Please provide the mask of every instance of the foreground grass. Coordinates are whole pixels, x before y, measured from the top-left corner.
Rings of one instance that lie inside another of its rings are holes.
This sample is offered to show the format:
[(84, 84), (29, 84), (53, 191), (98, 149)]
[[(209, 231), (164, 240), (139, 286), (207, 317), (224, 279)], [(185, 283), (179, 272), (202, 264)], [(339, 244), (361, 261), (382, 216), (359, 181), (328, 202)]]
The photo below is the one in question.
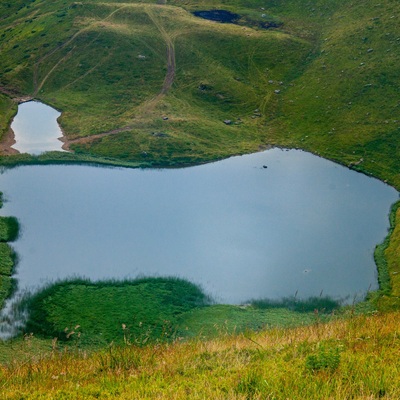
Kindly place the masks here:
[(383, 263), (379, 262), (378, 265), (383, 266), (383, 270), (386, 271), (383, 275), (383, 281), (384, 283), (382, 296), (377, 299), (377, 306), (383, 310), (397, 310), (400, 306), (400, 229), (399, 225), (400, 217), (400, 201), (392, 208), (391, 217), (391, 233), (389, 237), (378, 251), (379, 260), (383, 261)]
[[(47, 350), (42, 349), (34, 356), (2, 366), (0, 370), (0, 381), (3, 399), (48, 399), (111, 398), (128, 399), (132, 398), (187, 399), (211, 398), (216, 399), (350, 399), (384, 398), (395, 399), (400, 397), (398, 354), (400, 350), (400, 312), (364, 316), (351, 316), (347, 319), (326, 323), (317, 322), (310, 326), (290, 329), (271, 329), (257, 333), (247, 333), (239, 335), (226, 335), (217, 339), (206, 341), (195, 340), (143, 347), (129, 345), (109, 348), (89, 354), (74, 348), (59, 349), (56, 344)], [(13, 345), (22, 352), (39, 345), (35, 337), (28, 337)]]

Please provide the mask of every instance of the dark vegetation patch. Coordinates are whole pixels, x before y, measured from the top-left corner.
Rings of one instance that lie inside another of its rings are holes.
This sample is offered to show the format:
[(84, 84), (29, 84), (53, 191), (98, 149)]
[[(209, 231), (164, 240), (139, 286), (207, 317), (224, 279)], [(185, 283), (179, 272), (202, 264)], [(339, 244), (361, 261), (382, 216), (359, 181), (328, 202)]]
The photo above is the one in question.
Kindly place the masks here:
[(335, 310), (341, 308), (341, 303), (338, 301), (326, 296), (322, 297), (312, 297), (305, 299), (298, 299), (293, 296), (292, 297), (288, 297), (277, 300), (264, 299), (252, 301), (252, 305), (257, 308), (268, 309), (285, 308), (295, 312), (304, 313), (314, 312), (323, 313), (331, 313)]
[(1, 217), (0, 220), (0, 242), (7, 242), (16, 240), (18, 236), (19, 227), (17, 219), (14, 217)]
[(254, 307), (264, 309), (285, 308), (289, 310), (301, 313), (317, 312), (318, 313), (331, 313), (341, 307), (341, 303), (339, 301), (335, 300), (328, 296), (320, 297), (315, 296), (304, 299), (298, 299), (293, 296), (291, 297), (285, 297), (281, 299), (277, 300), (265, 299), (259, 300), (255, 300), (251, 303)]
[[(17, 219), (14, 217), (0, 217), (0, 311), (3, 307), (6, 299), (10, 297), (15, 292), (17, 285), (17, 281), (12, 276), (17, 262), (17, 258), (15, 253), (11, 247), (7, 242), (15, 240), (18, 236), (19, 230), (19, 225)], [(0, 191), (0, 209), (3, 204), (3, 195)]]
[(327, 299), (314, 299), (302, 302), (296, 301), (295, 307), (288, 301), (267, 304), (263, 302), (245, 306), (213, 304), (208, 296), (196, 285), (185, 280), (174, 278), (142, 278), (133, 280), (92, 282), (84, 279), (75, 279), (57, 282), (22, 300), (19, 306), (21, 311), (28, 311), (29, 319), (24, 330), (25, 334), (47, 339), (57, 338), (63, 344), (73, 343), (84, 348), (90, 348), (107, 345), (111, 343), (119, 344), (126, 343), (142, 346), (148, 344), (173, 341), (179, 338), (203, 337), (211, 338), (219, 335), (259, 330), (269, 327), (291, 327), (330, 319), (337, 304)]

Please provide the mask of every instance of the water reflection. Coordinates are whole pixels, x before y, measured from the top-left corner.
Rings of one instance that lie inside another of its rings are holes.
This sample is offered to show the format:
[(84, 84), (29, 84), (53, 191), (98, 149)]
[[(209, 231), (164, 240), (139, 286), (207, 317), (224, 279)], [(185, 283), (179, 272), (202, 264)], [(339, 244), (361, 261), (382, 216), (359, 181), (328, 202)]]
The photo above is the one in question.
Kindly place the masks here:
[(383, 183), (304, 152), (273, 149), (262, 153), (233, 158), (216, 163), (189, 168), (169, 170), (138, 170), (103, 168), (83, 166), (30, 166), (8, 170), (0, 176), (0, 187), (9, 200), (1, 211), (3, 215), (16, 215), (21, 222), (23, 234), (14, 247), (20, 258), (17, 275), (21, 288), (37, 287), (50, 280), (79, 276), (95, 279), (147, 276), (178, 276), (199, 284), (219, 302), (238, 303), (254, 298), (292, 296), (297, 292), (299, 297), (317, 296), (321, 293), (335, 297), (353, 296), (377, 288), (376, 270), (373, 259), (374, 247), (387, 235), (389, 207), (398, 197), (398, 192)]
[(30, 101), (25, 103), (20, 104), (18, 108), (18, 112), (13, 121), (11, 127), (14, 132), (16, 142), (12, 147), (22, 153), (28, 153), (37, 155), (47, 151), (62, 151), (62, 142), (58, 139), (63, 136), (60, 128), (57, 122), (57, 118), (62, 114), (51, 107), (36, 101)]

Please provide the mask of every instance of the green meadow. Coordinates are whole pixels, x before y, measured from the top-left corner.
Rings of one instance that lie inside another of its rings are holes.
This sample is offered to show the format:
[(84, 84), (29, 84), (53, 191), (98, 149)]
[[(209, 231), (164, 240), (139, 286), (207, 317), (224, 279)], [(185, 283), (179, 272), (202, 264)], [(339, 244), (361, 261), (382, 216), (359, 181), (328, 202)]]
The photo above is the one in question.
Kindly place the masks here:
[[(171, 1), (161, 4), (151, 1), (111, 2), (74, 2), (37, 0), (29, 2), (4, 2), (0, 5), (2, 57), (0, 61), (1, 111), (0, 127), (3, 136), (17, 107), (12, 98), (36, 98), (62, 111), (60, 122), (73, 155), (48, 154), (34, 161), (94, 161), (136, 166), (183, 165), (215, 160), (235, 154), (252, 152), (271, 145), (299, 147), (373, 175), (394, 185), (399, 185), (397, 135), (399, 130), (398, 113), (398, 52), (400, 29), (396, 22), (397, 2), (388, 0), (367, 5), (336, 0), (271, 2), (235, 0), (221, 3), (206, 1)], [(223, 9), (235, 12), (242, 17), (237, 24), (220, 23), (193, 16), (193, 11)], [(3, 163), (31, 162), (28, 156), (15, 156), (12, 160), (2, 159)], [(266, 20), (279, 22), (278, 28), (262, 29), (260, 24)]]
[[(5, 166), (44, 163), (99, 163), (132, 167), (174, 167), (202, 163), (276, 146), (303, 149), (383, 180), (400, 190), (400, 72), (400, 3), (395, 0), (370, 1), (318, 0), (217, 0), (146, 0), (118, 1), (17, 0), (0, 2), (0, 165)], [(55, 283), (22, 299), (20, 309), (30, 311), (26, 326), (17, 338), (0, 342), (0, 392), (3, 399), (157, 398), (162, 399), (349, 399), (400, 398), (399, 385), (400, 212), (399, 203), (392, 207), (388, 236), (375, 252), (380, 290), (369, 294), (364, 302), (344, 307), (328, 298), (316, 298), (303, 301), (292, 297), (277, 303), (266, 300), (240, 306), (216, 305), (194, 284), (175, 278), (142, 278), (132, 281), (93, 282), (77, 279)], [(50, 152), (37, 156), (9, 153), (10, 124), (20, 102), (35, 98), (61, 111), (60, 123), (68, 152)], [(17, 287), (12, 275), (18, 263), (11, 244), (18, 237), (18, 223), (15, 217), (0, 217), (0, 308)], [(195, 17), (194, 11), (225, 10), (239, 15), (235, 23), (222, 23)]]

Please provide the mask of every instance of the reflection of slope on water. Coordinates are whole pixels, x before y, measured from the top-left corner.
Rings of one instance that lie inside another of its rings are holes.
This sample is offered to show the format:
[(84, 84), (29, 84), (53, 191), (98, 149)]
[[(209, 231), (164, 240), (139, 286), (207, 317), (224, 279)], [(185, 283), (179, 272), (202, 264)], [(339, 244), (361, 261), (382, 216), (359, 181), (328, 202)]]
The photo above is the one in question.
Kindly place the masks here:
[(9, 339), (16, 336), (24, 327), (27, 321), (28, 316), (27, 311), (23, 309), (21, 305), (21, 301), (27, 294), (26, 290), (25, 292), (19, 292), (6, 302), (5, 307), (0, 312), (0, 339), (5, 340)]
[(61, 138), (63, 134), (57, 122), (57, 118), (62, 114), (49, 106), (36, 101), (30, 101), (19, 105), (18, 112), (11, 125), (11, 129), (14, 131), (15, 143), (11, 147), (21, 153), (27, 153), (37, 155), (47, 151), (63, 151)]

